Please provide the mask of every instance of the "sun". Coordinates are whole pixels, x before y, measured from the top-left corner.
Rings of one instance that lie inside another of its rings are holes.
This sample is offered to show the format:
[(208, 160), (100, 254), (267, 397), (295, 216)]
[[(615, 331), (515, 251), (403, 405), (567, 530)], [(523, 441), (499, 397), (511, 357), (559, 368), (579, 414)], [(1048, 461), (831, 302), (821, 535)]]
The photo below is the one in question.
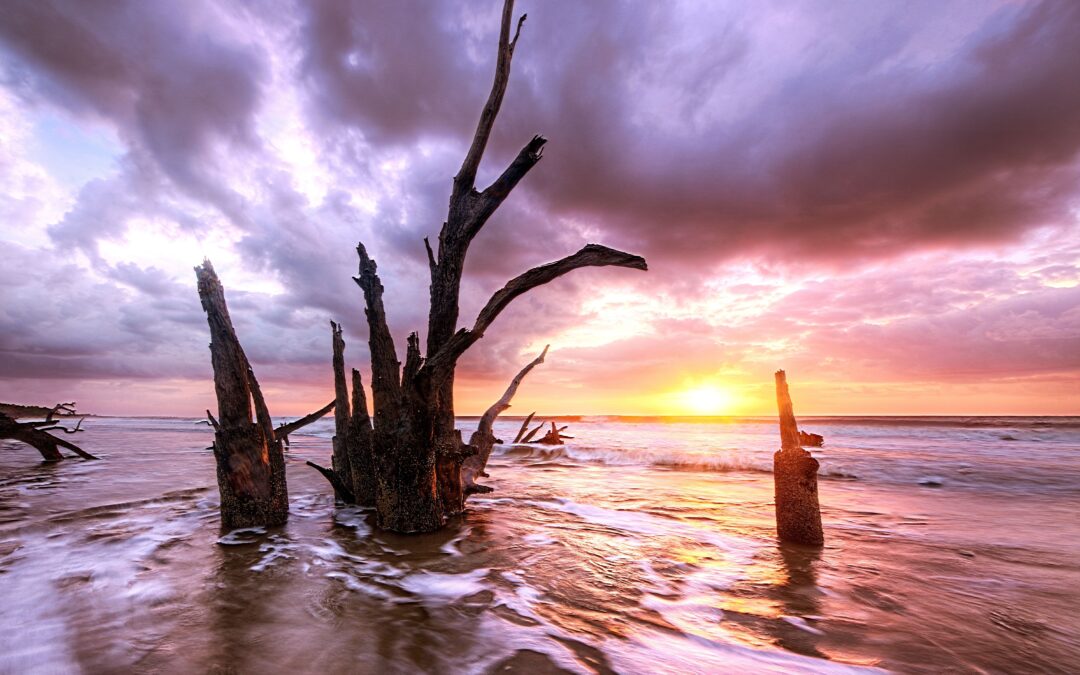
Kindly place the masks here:
[(719, 415), (727, 413), (734, 402), (734, 397), (727, 389), (711, 384), (704, 384), (678, 393), (677, 398), (680, 408), (687, 413), (698, 415)]

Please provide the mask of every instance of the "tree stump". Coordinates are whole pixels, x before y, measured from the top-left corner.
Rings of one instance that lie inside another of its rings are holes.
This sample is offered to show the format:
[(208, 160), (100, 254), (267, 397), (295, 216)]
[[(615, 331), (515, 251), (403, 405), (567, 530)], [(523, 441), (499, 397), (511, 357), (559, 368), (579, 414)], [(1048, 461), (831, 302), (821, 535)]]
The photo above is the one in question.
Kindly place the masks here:
[(812, 454), (799, 446), (799, 434), (788, 387), (785, 372), (781, 370), (775, 373), (776, 388), (780, 419), (781, 447), (774, 455), (774, 479), (777, 532), (781, 541), (810, 545), (822, 545), (824, 541), (818, 496), (817, 475), (819, 464)]
[(275, 430), (258, 382), (234, 330), (225, 300), (223, 287), (210, 262), (195, 268), (199, 294), (211, 333), (210, 349), (219, 417), (208, 414), (208, 419), (215, 430), (214, 452), (221, 503), (221, 523), (225, 529), (280, 525), (287, 520), (288, 500), (283, 443), (288, 434), (314, 421), (334, 408), (333, 401), (319, 411)]

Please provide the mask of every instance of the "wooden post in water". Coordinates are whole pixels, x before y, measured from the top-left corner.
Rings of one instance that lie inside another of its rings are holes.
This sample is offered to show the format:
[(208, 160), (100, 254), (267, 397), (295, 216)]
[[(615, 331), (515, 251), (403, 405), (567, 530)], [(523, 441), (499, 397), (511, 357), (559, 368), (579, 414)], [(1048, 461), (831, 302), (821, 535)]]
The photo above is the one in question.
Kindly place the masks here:
[(824, 541), (818, 496), (817, 479), (818, 461), (812, 457), (811, 453), (800, 447), (798, 430), (784, 370), (779, 370), (775, 374), (781, 441), (781, 447), (774, 455), (774, 476), (777, 531), (780, 541), (811, 545), (823, 545)]

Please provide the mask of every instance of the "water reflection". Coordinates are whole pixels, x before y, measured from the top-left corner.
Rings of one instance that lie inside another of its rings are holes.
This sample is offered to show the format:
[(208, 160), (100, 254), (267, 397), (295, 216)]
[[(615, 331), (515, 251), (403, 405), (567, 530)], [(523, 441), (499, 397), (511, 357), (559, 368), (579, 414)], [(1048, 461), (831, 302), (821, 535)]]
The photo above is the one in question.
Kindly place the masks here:
[(205, 635), (210, 642), (206, 651), (205, 671), (213, 673), (264, 672), (267, 665), (268, 647), (273, 651), (273, 608), (280, 604), (284, 575), (254, 573), (251, 568), (259, 563), (262, 553), (259, 546), (248, 544), (244, 545), (218, 545), (215, 558), (214, 573), (206, 585), (206, 603), (209, 615), (209, 629)]
[(822, 592), (818, 586), (817, 571), (823, 549), (780, 542), (778, 549), (783, 574), (782, 581), (774, 586), (771, 593), (780, 603), (783, 609), (785, 621), (794, 629), (784, 629), (781, 624), (774, 624), (778, 629), (775, 634), (779, 644), (789, 650), (806, 655), (824, 657), (817, 647), (823, 632), (814, 625), (820, 616)]

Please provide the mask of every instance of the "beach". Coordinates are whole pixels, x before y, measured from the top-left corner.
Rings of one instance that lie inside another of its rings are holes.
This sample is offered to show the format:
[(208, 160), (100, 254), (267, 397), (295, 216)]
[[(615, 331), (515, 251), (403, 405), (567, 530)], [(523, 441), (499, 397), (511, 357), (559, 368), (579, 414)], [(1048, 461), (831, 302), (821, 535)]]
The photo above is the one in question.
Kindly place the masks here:
[[(335, 506), (329, 487), (304, 461), (329, 462), (332, 421), (320, 421), (292, 438), (287, 455), (291, 513), (285, 527), (221, 532), (210, 433), (193, 418), (87, 418), (79, 443), (103, 461), (42, 464), (32, 448), (2, 442), (0, 466), (0, 672), (620, 672), (842, 672), (878, 669), (900, 672), (1071, 672), (1080, 664), (1080, 543), (1080, 418), (800, 418), (800, 428), (825, 435), (819, 485), (827, 545), (819, 550), (777, 544), (773, 521), (771, 461), (779, 442), (775, 419), (564, 417), (574, 440), (559, 449), (497, 445), (484, 480), (495, 492), (470, 498), (468, 512), (435, 534), (407, 536), (374, 531), (368, 511)], [(511, 439), (521, 421), (509, 416), (496, 424), (496, 435)], [(467, 436), (476, 419), (458, 419)]]

